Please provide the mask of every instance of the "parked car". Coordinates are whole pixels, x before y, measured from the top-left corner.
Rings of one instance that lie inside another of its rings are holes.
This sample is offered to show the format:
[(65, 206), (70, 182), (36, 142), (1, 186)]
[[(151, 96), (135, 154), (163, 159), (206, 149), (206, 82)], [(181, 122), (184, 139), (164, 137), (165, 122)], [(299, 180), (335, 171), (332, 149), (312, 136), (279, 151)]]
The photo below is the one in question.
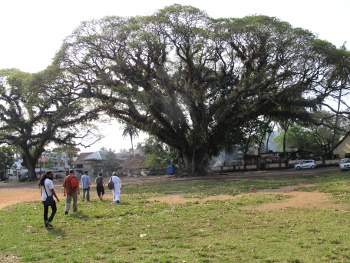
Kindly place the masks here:
[(350, 170), (350, 158), (346, 158), (342, 159), (339, 161), (339, 165), (340, 171), (349, 170)]
[(296, 167), (294, 168), (299, 169), (309, 168), (313, 169), (316, 168), (317, 165), (316, 164), (314, 160), (306, 160), (302, 161), (294, 166)]

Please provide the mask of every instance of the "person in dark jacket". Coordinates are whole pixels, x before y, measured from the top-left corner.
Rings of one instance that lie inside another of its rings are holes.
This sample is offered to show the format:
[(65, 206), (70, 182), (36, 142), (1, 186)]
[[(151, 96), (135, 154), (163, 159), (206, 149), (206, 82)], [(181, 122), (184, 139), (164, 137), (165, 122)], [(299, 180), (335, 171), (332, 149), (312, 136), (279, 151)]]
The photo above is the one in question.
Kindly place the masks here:
[(96, 181), (96, 186), (98, 197), (99, 197), (102, 202), (103, 200), (102, 196), (103, 196), (105, 192), (104, 186), (105, 188), (105, 184), (102, 176), (102, 173), (99, 173), (99, 176), (96, 178), (95, 183)]

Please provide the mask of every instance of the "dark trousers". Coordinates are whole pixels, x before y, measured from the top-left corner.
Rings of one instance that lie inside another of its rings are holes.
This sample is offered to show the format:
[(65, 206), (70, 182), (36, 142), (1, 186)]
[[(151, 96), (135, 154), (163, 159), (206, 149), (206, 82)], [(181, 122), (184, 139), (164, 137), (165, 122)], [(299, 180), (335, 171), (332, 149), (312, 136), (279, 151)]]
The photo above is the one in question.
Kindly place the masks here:
[(97, 186), (96, 188), (98, 196), (99, 197), (101, 198), (105, 193), (105, 190), (103, 186)]
[(57, 211), (56, 203), (54, 200), (53, 206), (52, 204), (51, 209), (52, 211), (50, 216), (48, 219), (48, 214), (49, 206), (46, 205), (45, 202), (42, 202), (44, 206), (44, 221), (52, 222), (52, 221), (54, 218), (55, 214)]

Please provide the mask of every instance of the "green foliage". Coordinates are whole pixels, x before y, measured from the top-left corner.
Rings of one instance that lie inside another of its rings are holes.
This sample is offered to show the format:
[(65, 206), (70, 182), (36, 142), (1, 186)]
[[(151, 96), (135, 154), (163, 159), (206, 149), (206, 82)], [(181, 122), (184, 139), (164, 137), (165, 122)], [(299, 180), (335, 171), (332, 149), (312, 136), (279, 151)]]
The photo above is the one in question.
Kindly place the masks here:
[(2, 169), (6, 169), (11, 168), (14, 163), (14, 153), (11, 147), (0, 146), (0, 166)]
[[(99, 108), (95, 107), (91, 108), (88, 103), (77, 96), (65, 83), (64, 77), (61, 71), (56, 67), (52, 66), (44, 71), (34, 74), (27, 73), (14, 69), (0, 70), (0, 144), (16, 146), (20, 151), (26, 167), (29, 171), (29, 178), (35, 179), (35, 167), (39, 158), (45, 150), (45, 147), (52, 143), (59, 145), (75, 145), (74, 140), (83, 138), (89, 135), (94, 127), (88, 123), (98, 118)], [(75, 128), (80, 124), (79, 130)], [(91, 129), (87, 131), (87, 126)]]
[(116, 172), (116, 169), (120, 167), (122, 167), (121, 166), (115, 154), (115, 151), (111, 149), (109, 149), (105, 157), (106, 159), (103, 163), (103, 167), (111, 176), (113, 172)]
[(135, 155), (134, 153), (133, 138), (138, 137), (138, 132), (137, 128), (136, 128), (130, 124), (126, 124), (120, 128), (124, 131), (123, 132), (122, 136), (124, 137), (129, 136), (131, 141), (132, 151), (132, 155), (136, 156)]
[(142, 143), (141, 148), (142, 151), (149, 159), (146, 164), (149, 166), (157, 168), (162, 168), (165, 166), (169, 165), (182, 164), (182, 160), (179, 159), (179, 156), (178, 151), (170, 147), (156, 138), (154, 137), (149, 137)]
[[(293, 125), (293, 126), (289, 128), (287, 132), (286, 139), (287, 144), (286, 147), (287, 149), (293, 146), (298, 147), (298, 149), (302, 149), (311, 150), (315, 148), (316, 144), (315, 138), (311, 135), (310, 130), (303, 127), (297, 125)], [(276, 144), (278, 147), (283, 148), (283, 139), (284, 135), (285, 134), (281, 133), (280, 134), (276, 136), (273, 140)]]
[[(335, 116), (328, 112), (322, 111), (315, 114), (315, 120), (317, 120), (318, 124), (310, 124), (306, 127), (295, 124), (290, 127), (287, 132), (286, 137), (286, 148), (294, 146), (299, 149), (303, 149), (307, 150), (312, 151), (315, 156), (326, 156), (330, 153), (333, 148), (347, 132), (349, 127), (349, 122), (347, 119), (338, 117), (338, 123), (335, 123)], [(276, 136), (273, 141), (277, 144), (278, 147), (283, 148), (283, 144), (284, 132)]]
[(80, 83), (78, 93), (83, 89), (82, 96), (95, 99), (103, 104), (108, 114), (136, 128), (147, 132), (173, 148), (178, 150), (188, 171), (193, 172), (200, 170), (208, 158), (218, 155), (220, 151), (227, 148), (230, 136), (256, 119), (272, 120), (289, 119), (305, 123), (313, 122), (313, 114), (329, 94), (333, 94), (337, 87), (328, 84), (327, 77), (333, 75), (336, 48), (326, 42), (317, 41), (316, 36), (310, 32), (274, 18), (265, 16), (250, 16), (243, 18), (234, 18), (212, 19), (204, 12), (194, 7), (175, 4), (146, 17), (133, 17), (129, 18), (113, 17), (84, 22), (65, 42), (55, 58), (55, 64), (67, 72), (66, 76), (74, 83)]

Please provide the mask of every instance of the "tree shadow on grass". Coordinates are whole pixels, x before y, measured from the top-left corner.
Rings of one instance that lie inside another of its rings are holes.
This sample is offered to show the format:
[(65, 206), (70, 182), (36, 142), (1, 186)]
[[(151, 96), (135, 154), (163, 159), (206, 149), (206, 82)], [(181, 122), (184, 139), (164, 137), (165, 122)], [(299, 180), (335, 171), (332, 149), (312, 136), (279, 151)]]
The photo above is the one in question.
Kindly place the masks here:
[(132, 205), (128, 202), (124, 202), (116, 203), (118, 202), (114, 202), (110, 205), (115, 206), (129, 206)]
[(77, 211), (79, 212), (74, 212), (70, 214), (71, 217), (81, 220), (86, 221), (90, 220), (90, 217), (86, 214), (81, 211)]

